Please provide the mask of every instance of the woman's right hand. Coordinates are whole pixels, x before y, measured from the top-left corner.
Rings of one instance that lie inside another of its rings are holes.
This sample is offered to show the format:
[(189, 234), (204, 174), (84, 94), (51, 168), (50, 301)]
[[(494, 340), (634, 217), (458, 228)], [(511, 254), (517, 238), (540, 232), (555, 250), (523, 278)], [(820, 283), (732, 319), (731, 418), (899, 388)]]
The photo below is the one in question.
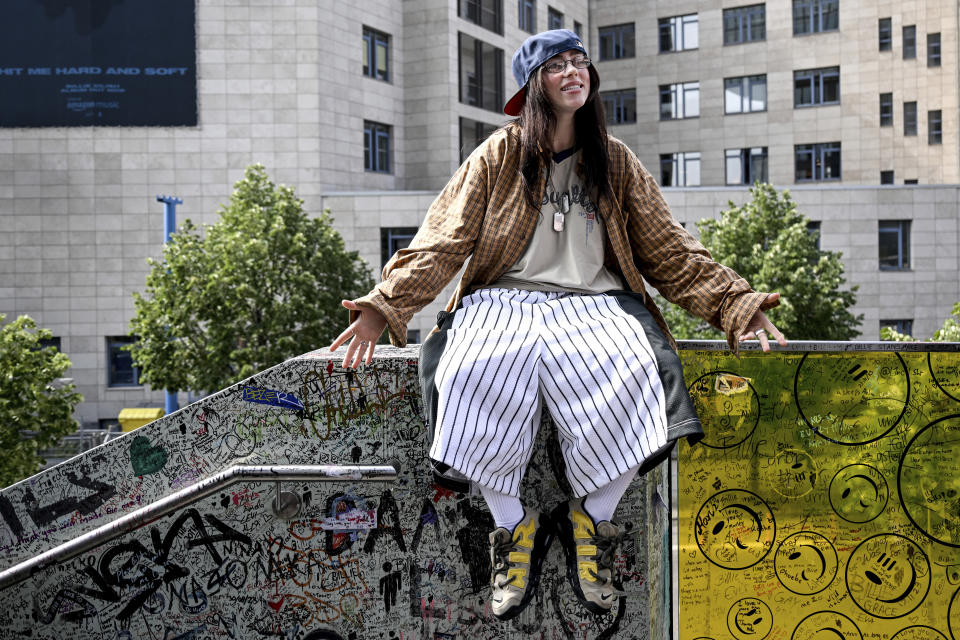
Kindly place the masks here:
[(343, 368), (357, 368), (365, 360), (365, 364), (371, 364), (373, 357), (376, 343), (387, 325), (386, 318), (377, 310), (367, 307), (361, 307), (349, 300), (343, 300), (341, 305), (352, 311), (359, 311), (359, 317), (344, 330), (333, 342), (328, 349), (333, 352), (349, 339), (353, 338), (348, 346), (343, 362)]

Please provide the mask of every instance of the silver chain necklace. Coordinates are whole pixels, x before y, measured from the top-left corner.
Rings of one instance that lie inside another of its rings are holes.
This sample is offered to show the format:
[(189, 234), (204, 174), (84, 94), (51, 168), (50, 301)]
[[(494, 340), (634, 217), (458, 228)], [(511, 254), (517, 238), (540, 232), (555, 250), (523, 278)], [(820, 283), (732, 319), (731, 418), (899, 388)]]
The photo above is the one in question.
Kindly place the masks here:
[[(565, 218), (565, 214), (570, 211), (570, 197), (568, 192), (563, 192), (560, 196), (558, 205), (553, 217), (553, 230), (560, 233), (564, 230)], [(549, 170), (549, 178), (550, 184), (554, 190), (554, 194), (559, 192), (554, 181), (554, 170)]]

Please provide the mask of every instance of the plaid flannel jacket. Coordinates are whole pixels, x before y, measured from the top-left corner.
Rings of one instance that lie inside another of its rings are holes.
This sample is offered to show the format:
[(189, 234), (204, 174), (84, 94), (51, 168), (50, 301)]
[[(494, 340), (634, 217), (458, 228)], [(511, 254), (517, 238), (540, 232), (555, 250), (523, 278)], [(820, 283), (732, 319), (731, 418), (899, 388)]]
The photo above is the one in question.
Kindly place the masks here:
[[(540, 212), (527, 202), (520, 173), (519, 127), (512, 123), (494, 133), (466, 159), (433, 203), (409, 247), (399, 250), (384, 267), (382, 281), (367, 295), (354, 301), (360, 306), (376, 308), (387, 320), (391, 343), (402, 347), (406, 342), (406, 326), (413, 315), (434, 299), (467, 261), (466, 269), (446, 310), (453, 310), (464, 296), (496, 280), (521, 257), (533, 233)], [(764, 306), (766, 294), (754, 292), (736, 272), (714, 261), (706, 249), (674, 220), (654, 179), (626, 145), (611, 136), (608, 141), (611, 195), (596, 202), (607, 233), (606, 266), (621, 276), (629, 289), (644, 296), (645, 303), (671, 343), (676, 346), (660, 311), (643, 287), (645, 279), (665, 297), (725, 332), (731, 349), (737, 352), (738, 338), (755, 312)], [(543, 183), (537, 199), (542, 198)]]

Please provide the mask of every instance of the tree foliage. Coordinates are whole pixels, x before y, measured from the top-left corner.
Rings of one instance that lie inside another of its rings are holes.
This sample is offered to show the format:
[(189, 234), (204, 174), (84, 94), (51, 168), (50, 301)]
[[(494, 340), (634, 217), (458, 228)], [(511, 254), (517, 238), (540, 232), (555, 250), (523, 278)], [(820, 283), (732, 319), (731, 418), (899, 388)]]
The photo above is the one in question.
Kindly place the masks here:
[[(756, 183), (751, 189), (751, 200), (740, 206), (730, 203), (719, 219), (704, 219), (697, 224), (701, 240), (718, 262), (730, 267), (747, 280), (756, 291), (781, 292), (781, 304), (766, 314), (788, 339), (827, 340), (849, 340), (858, 336), (862, 315), (856, 316), (849, 311), (856, 301), (856, 287), (845, 288), (844, 267), (839, 252), (818, 250), (815, 235), (808, 232), (808, 219), (799, 212), (788, 191), (778, 192), (772, 185)], [(703, 322), (671, 304), (664, 311), (675, 337), (682, 339), (714, 339), (723, 337)]]
[[(0, 328), (0, 486), (6, 486), (36, 473), (43, 461), (37, 451), (53, 445), (62, 437), (76, 431), (80, 426), (73, 416), (74, 406), (82, 400), (82, 396), (74, 391), (74, 384), (60, 380), (71, 364), (69, 358), (54, 347), (41, 348), (41, 341), (51, 338), (51, 332), (44, 329), (36, 330), (36, 323), (29, 316), (21, 316)], [(6, 317), (0, 314), (0, 325)]]
[(316, 218), (308, 218), (292, 188), (273, 185), (261, 164), (248, 167), (242, 180), (238, 181), (228, 204), (221, 207), (219, 221), (200, 230), (187, 219), (164, 247), (162, 262), (151, 259), (145, 294), (134, 294), (135, 314), (130, 326), (136, 340), (129, 348), (141, 371), (140, 380), (156, 389), (210, 391), (220, 389), (293, 356), (327, 345), (346, 325), (347, 317), (339, 302), (367, 293), (373, 283), (368, 266), (355, 252), (347, 252), (326, 211)]
[[(951, 316), (945, 319), (944, 323), (940, 329), (936, 330), (926, 342), (960, 342), (960, 301), (953, 305)], [(888, 326), (881, 327), (881, 340), (908, 342), (916, 342), (920, 340), (908, 334), (900, 333), (893, 328)]]

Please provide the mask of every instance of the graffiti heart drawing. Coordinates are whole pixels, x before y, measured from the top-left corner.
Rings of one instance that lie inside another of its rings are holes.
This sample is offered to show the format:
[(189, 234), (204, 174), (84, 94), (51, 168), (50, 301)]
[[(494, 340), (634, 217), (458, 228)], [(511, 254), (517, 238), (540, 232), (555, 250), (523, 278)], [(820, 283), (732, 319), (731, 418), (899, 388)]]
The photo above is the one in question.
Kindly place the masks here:
[(147, 475), (155, 473), (159, 471), (166, 465), (168, 458), (167, 452), (160, 446), (152, 446), (149, 439), (144, 436), (138, 436), (134, 438), (130, 448), (130, 458), (132, 467), (135, 474), (139, 476)]

